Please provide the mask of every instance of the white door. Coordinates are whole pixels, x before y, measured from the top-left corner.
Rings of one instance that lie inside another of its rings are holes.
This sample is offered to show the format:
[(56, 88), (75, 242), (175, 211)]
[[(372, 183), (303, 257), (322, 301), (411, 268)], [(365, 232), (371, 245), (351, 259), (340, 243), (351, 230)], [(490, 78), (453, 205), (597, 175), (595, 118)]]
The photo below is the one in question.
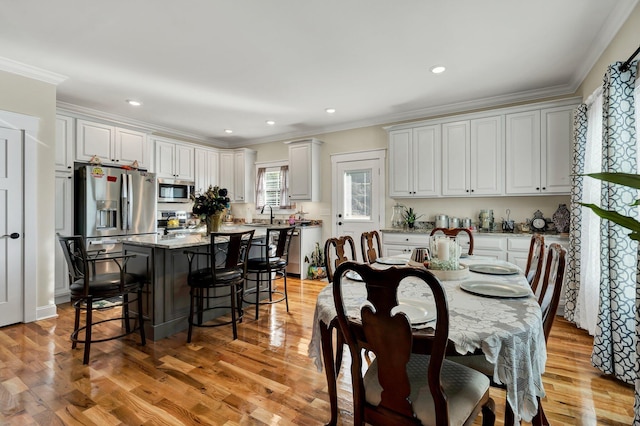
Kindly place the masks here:
[(21, 131), (12, 129), (0, 128), (0, 327), (10, 324), (22, 322), (24, 317), (22, 264), (23, 242), (23, 235), (22, 163), (23, 140)]
[[(384, 158), (373, 158), (369, 155), (364, 155), (363, 159), (352, 158), (358, 154), (351, 154), (342, 161), (338, 158), (333, 158), (334, 165), (333, 170), (334, 185), (333, 216), (335, 220), (332, 228), (334, 236), (350, 235), (354, 240), (359, 254), (360, 238), (363, 231), (380, 230), (384, 223), (384, 195), (383, 174)], [(361, 260), (361, 252), (357, 260)]]

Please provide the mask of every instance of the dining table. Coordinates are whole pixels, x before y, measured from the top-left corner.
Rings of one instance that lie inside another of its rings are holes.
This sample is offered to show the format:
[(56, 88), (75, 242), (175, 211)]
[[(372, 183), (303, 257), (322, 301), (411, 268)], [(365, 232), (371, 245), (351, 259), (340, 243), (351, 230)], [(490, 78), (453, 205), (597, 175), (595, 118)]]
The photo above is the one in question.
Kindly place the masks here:
[[(494, 366), (493, 381), (506, 387), (507, 402), (513, 410), (515, 421), (519, 419), (530, 422), (537, 412), (539, 398), (545, 397), (542, 379), (547, 358), (541, 309), (521, 269), (511, 263), (479, 256), (470, 256), (460, 259), (462, 274), (437, 274), (446, 292), (450, 319), (449, 324), (449, 353), (459, 355), (481, 354)], [(332, 331), (330, 326), (336, 318), (331, 282), (318, 293), (312, 335), (308, 350), (309, 357), (313, 359), (318, 371), (325, 370), (331, 409), (330, 425), (337, 424), (337, 377), (339, 372), (335, 367)], [(417, 311), (423, 321), (413, 326), (414, 341), (419, 342), (421, 336), (432, 334), (436, 316), (425, 315), (433, 298), (426, 284), (413, 276), (402, 281), (398, 289), (398, 301), (415, 305), (406, 313)], [(359, 318), (361, 308), (366, 300), (365, 284), (353, 276), (342, 279), (345, 310), (350, 317)], [(393, 266), (402, 267), (424, 267), (411, 264), (407, 255), (400, 255), (392, 258), (383, 258), (372, 266), (382, 269)], [(426, 351), (424, 345), (414, 344), (413, 352)]]

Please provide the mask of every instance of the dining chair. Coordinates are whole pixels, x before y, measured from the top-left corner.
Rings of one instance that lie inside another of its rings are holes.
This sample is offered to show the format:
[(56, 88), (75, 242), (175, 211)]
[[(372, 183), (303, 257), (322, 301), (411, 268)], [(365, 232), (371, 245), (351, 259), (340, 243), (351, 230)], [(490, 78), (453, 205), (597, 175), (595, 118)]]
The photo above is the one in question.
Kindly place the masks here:
[(430, 234), (432, 236), (435, 234), (440, 232), (447, 236), (453, 237), (457, 237), (461, 233), (467, 233), (469, 240), (469, 246), (467, 254), (469, 255), (473, 255), (474, 244), (474, 240), (472, 232), (466, 228), (433, 228)]
[[(541, 286), (537, 299), (541, 309), (545, 341), (547, 341), (555, 318), (561, 294), (566, 267), (566, 249), (556, 243), (552, 243), (548, 248)], [(451, 356), (446, 358), (482, 372), (490, 378), (492, 386), (504, 388), (502, 384), (497, 384), (493, 379), (495, 366), (488, 362), (483, 354)], [(538, 411), (531, 424), (537, 426), (549, 425), (541, 403), (538, 397)], [(514, 414), (508, 402), (505, 399), (505, 417), (504, 424), (514, 424)]]
[[(242, 321), (243, 315), (242, 303), (244, 287), (247, 271), (247, 260), (255, 230), (233, 233), (215, 232), (210, 234), (210, 244), (207, 252), (189, 250), (183, 251), (187, 256), (189, 267), (187, 282), (190, 290), (190, 305), (189, 309), (187, 342), (190, 343), (192, 339), (193, 326), (202, 327), (217, 327), (232, 324), (232, 330), (233, 340), (237, 339), (237, 323)], [(205, 313), (211, 311), (229, 311), (231, 320), (215, 320), (210, 316), (205, 319)], [(214, 302), (218, 299), (228, 300), (225, 302)]]
[(545, 249), (544, 236), (538, 233), (536, 233), (531, 236), (530, 245), (525, 272), (525, 275), (534, 293), (536, 293), (538, 284), (542, 275), (543, 270), (544, 254)]
[[(74, 328), (71, 335), (72, 349), (76, 348), (78, 343), (84, 344), (83, 364), (89, 364), (91, 344), (120, 338), (139, 331), (142, 347), (146, 344), (144, 324), (142, 292), (145, 280), (141, 277), (126, 272), (126, 264), (136, 254), (106, 254), (102, 252), (88, 253), (82, 236), (63, 236), (57, 233), (57, 237), (61, 246), (67, 264), (70, 283), (70, 301), (75, 311)], [(93, 330), (96, 325), (112, 321), (120, 322), (125, 331), (106, 336), (102, 333), (94, 339)], [(120, 316), (101, 319), (95, 319), (93, 314), (97, 311), (102, 311), (121, 307)], [(95, 265), (113, 261), (117, 266), (118, 272), (96, 273), (96, 270), (107, 269)], [(138, 323), (131, 326), (132, 316), (128, 306), (137, 302), (137, 311), (134, 316)], [(85, 311), (85, 320), (84, 325), (80, 325), (81, 311)], [(130, 298), (130, 294), (136, 294), (135, 298)], [(84, 337), (80, 336), (84, 331)]]
[[(255, 243), (252, 245), (260, 247), (260, 255), (257, 257), (249, 257), (247, 265), (247, 282), (255, 282), (255, 288), (248, 292), (255, 294), (254, 300), (247, 299), (246, 294), (243, 301), (255, 305), (255, 319), (259, 319), (259, 307), (263, 304), (272, 304), (285, 301), (286, 307), (286, 311), (289, 312), (288, 298), (287, 293), (287, 275), (286, 270), (289, 260), (289, 254), (291, 242), (295, 231), (295, 226), (281, 227), (267, 228), (266, 233), (266, 237), (264, 243)], [(277, 279), (283, 279), (283, 291), (277, 290), (273, 281)], [(260, 295), (264, 293), (268, 293), (268, 300), (261, 300)], [(273, 294), (280, 296), (274, 300)], [(266, 286), (263, 286), (263, 282), (266, 282)]]
[(333, 282), (333, 274), (336, 268), (342, 263), (350, 260), (357, 261), (354, 239), (350, 236), (346, 235), (345, 236), (333, 237), (326, 240), (324, 247), (324, 254), (327, 277), (329, 282)]
[[(351, 368), (353, 399), (353, 416), (355, 425), (455, 425), (471, 424), (481, 411), (484, 425), (493, 425), (495, 421), (494, 403), (489, 394), (490, 381), (484, 374), (444, 358), (448, 343), (449, 325), (449, 315), (445, 290), (437, 278), (427, 271), (416, 268), (391, 268), (384, 270), (374, 269), (371, 265), (345, 261), (337, 267), (334, 278), (333, 295), (339, 326), (351, 353)], [(399, 309), (397, 293), (400, 282), (407, 277), (414, 277), (422, 281), (432, 292), (437, 316), (434, 331), (421, 337), (420, 346), (430, 347), (429, 355), (413, 354), (412, 349), (416, 343), (409, 317)], [(349, 270), (357, 272), (363, 279), (367, 290), (367, 298), (360, 310), (360, 318), (354, 318), (352, 312), (346, 313), (343, 301), (344, 274)], [(364, 373), (360, 354), (365, 350), (373, 351), (375, 358)]]
[(363, 232), (361, 235), (361, 245), (363, 260), (367, 263), (371, 264), (375, 263), (376, 259), (381, 256), (382, 250), (381, 245), (381, 241), (379, 233), (375, 230), (368, 232)]
[[(351, 236), (345, 235), (346, 236), (333, 237), (326, 240), (324, 247), (324, 254), (325, 264), (328, 281), (332, 284), (335, 270), (340, 264), (351, 260), (356, 262), (356, 252), (354, 240)], [(335, 369), (337, 375), (340, 371), (344, 348), (344, 339), (338, 327), (337, 320), (334, 320), (328, 325), (329, 333), (333, 334), (333, 330), (336, 330), (336, 342)]]

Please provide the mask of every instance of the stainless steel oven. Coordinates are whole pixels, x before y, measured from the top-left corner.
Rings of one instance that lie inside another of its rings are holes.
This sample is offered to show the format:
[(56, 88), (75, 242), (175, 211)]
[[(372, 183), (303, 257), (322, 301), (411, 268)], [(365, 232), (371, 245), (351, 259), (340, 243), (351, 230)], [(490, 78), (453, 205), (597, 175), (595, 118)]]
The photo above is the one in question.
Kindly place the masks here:
[(195, 182), (191, 181), (177, 180), (174, 179), (158, 178), (158, 202), (173, 203), (183, 203), (192, 201), (190, 198), (195, 191)]

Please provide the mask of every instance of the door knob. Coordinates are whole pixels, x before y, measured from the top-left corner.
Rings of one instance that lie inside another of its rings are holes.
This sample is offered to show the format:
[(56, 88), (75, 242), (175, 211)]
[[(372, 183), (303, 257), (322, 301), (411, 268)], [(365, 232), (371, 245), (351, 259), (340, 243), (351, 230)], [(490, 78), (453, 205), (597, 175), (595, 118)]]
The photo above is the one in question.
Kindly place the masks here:
[(338, 226), (342, 226), (343, 223), (342, 222), (338, 222)]
[(19, 233), (12, 233), (10, 234), (6, 234), (1, 236), (4, 237), (8, 237), (12, 239), (17, 239), (21, 236), (20, 235)]

